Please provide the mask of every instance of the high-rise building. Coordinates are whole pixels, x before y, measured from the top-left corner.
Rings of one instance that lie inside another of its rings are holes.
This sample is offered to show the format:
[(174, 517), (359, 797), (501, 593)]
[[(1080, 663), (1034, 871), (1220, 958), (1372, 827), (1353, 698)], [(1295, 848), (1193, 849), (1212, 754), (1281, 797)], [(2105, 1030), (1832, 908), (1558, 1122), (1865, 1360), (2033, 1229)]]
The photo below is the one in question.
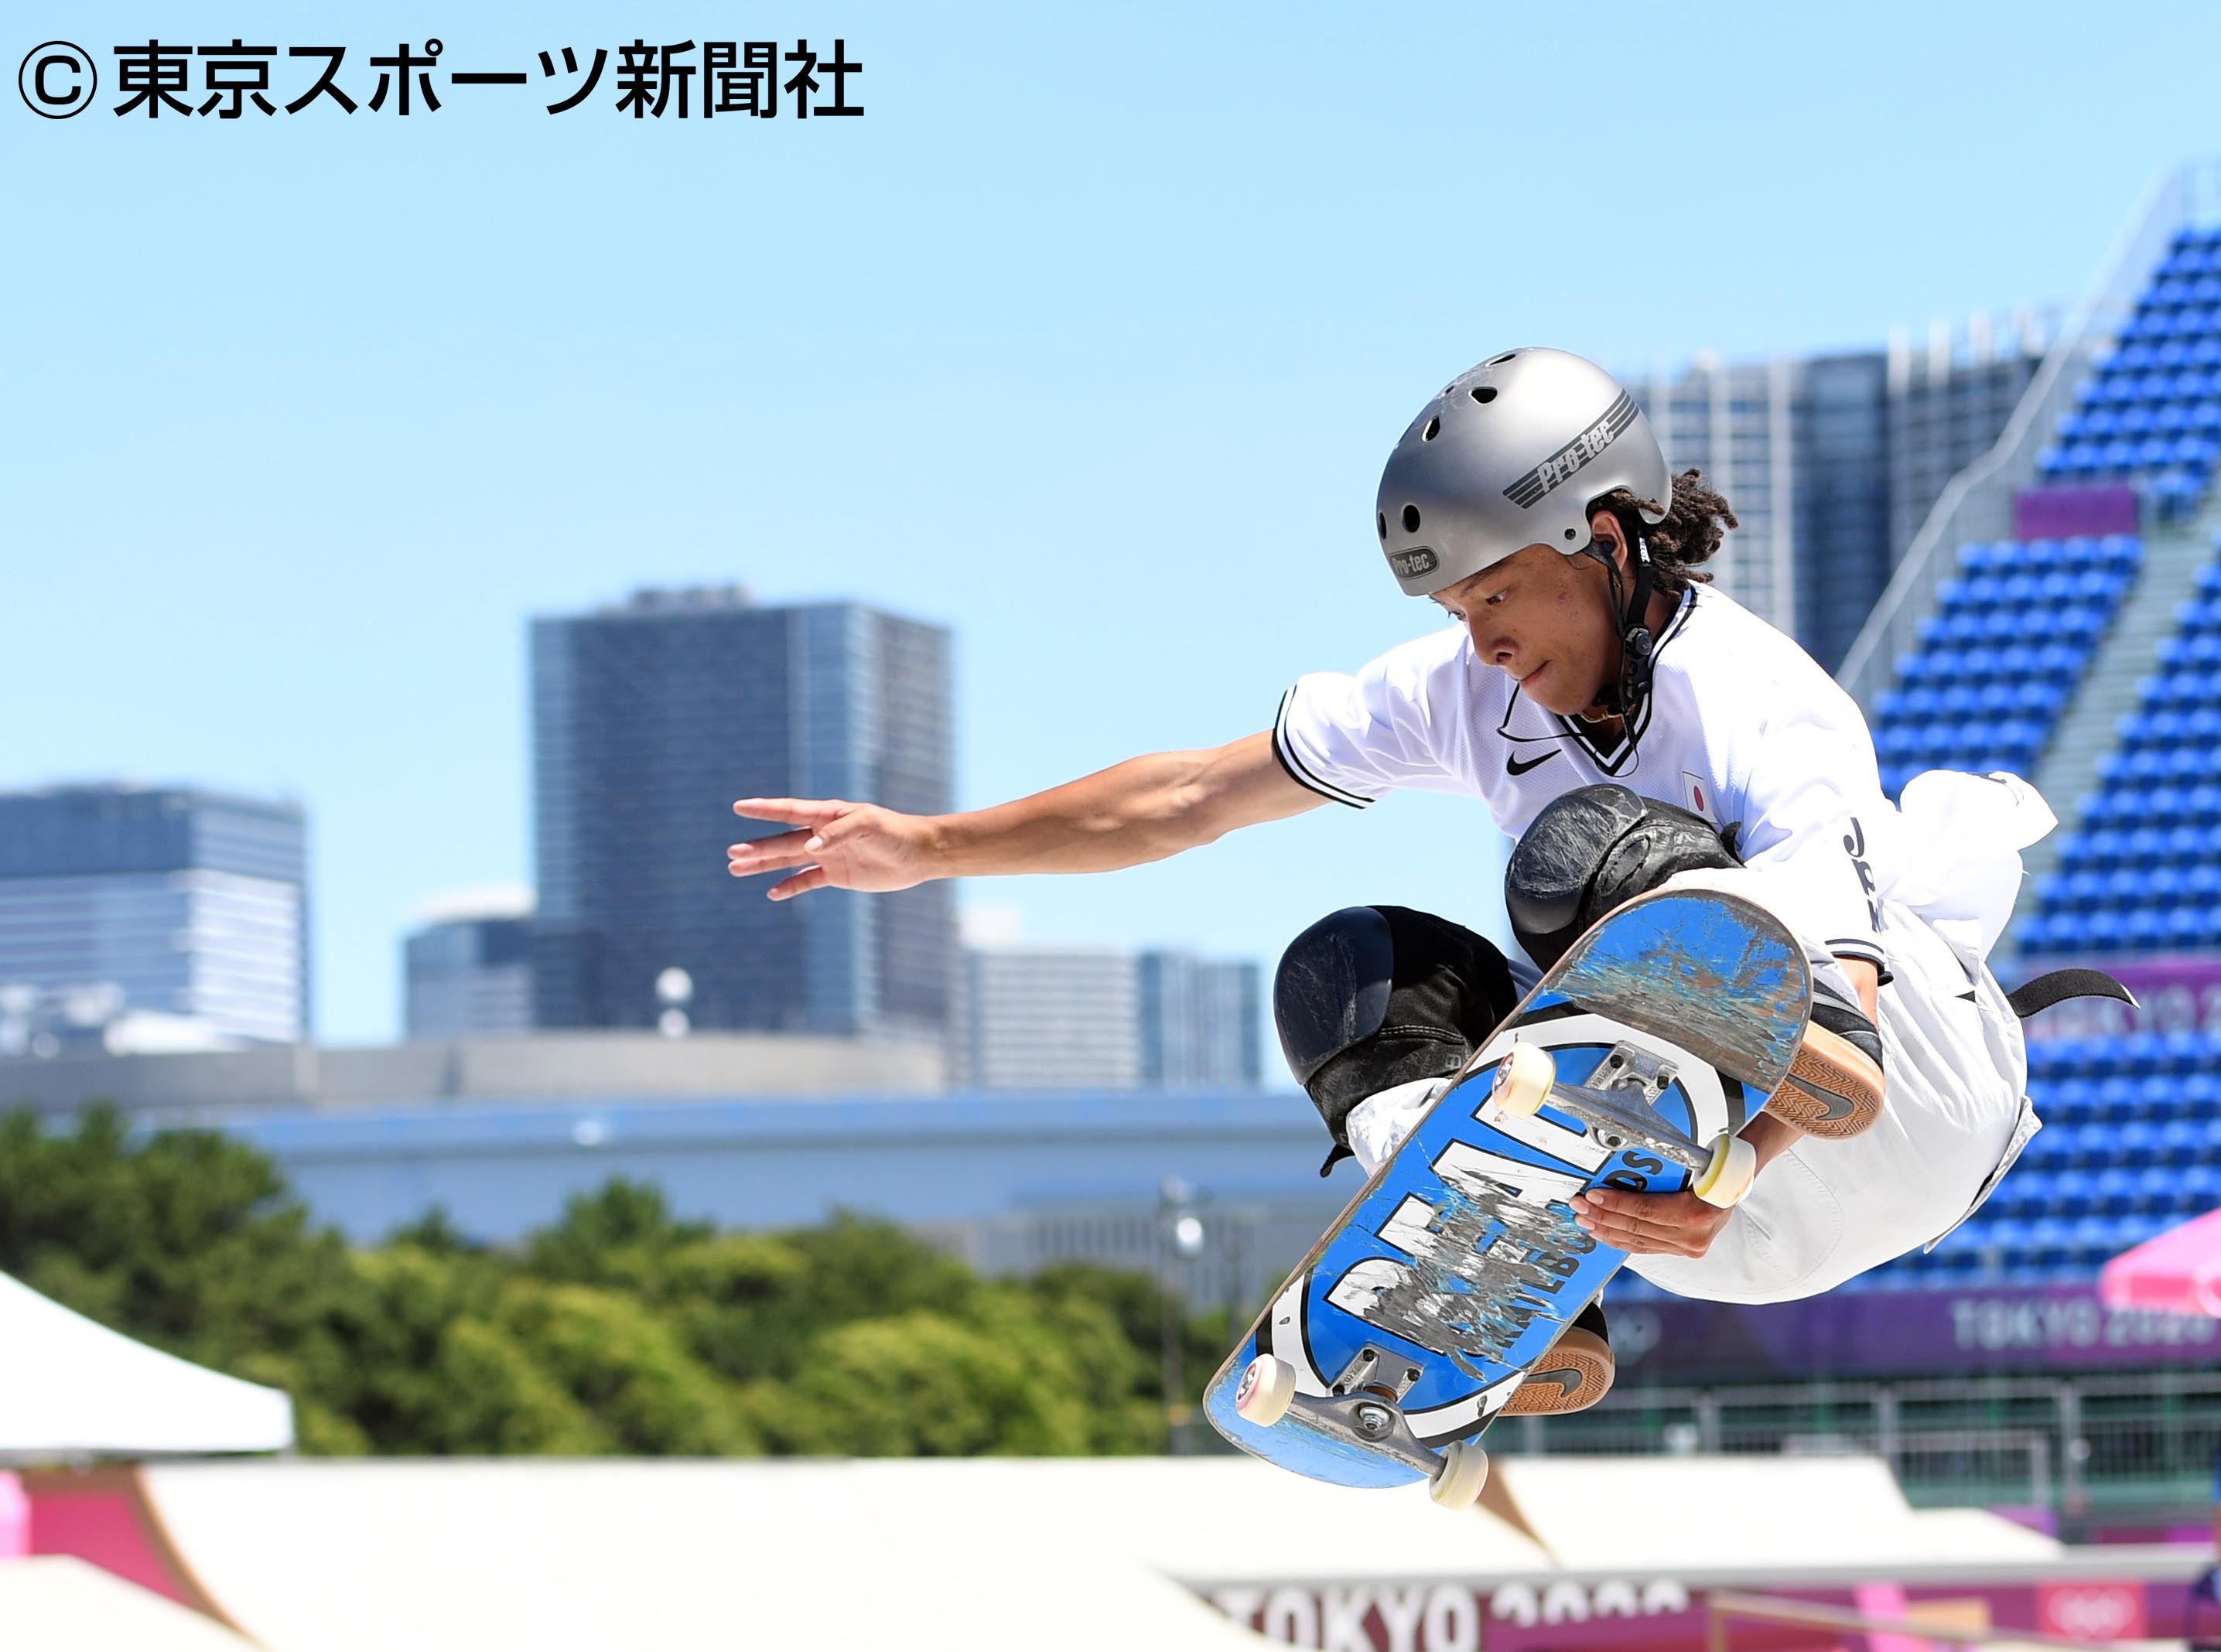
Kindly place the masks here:
[(1681, 371), (1632, 380), (1674, 471), (1697, 465), (1728, 501), (1741, 521), (1711, 569), (1720, 589), (1799, 640), (1827, 668), (1837, 665), (1949, 478), (1993, 446), (2041, 363), (2051, 324), (2049, 317), (2023, 313), (2003, 332), (1979, 315), (1962, 330), (1938, 324), (1922, 349), (1896, 334), (1883, 349), (1733, 364), (1705, 353)]
[(1886, 584), (1904, 545), (1895, 538), (1896, 498), (1891, 477), (1890, 360), (1879, 352), (1812, 358), (1801, 364), (1795, 454), (1793, 626), (1788, 627), (1815, 658), (1831, 669), (1844, 655)]
[(1261, 1077), (1260, 1037), (1261, 999), (1260, 969), (1254, 961), (1212, 961), (1175, 951), (1148, 951), (1139, 960), (1141, 1082), (1146, 1088), (1173, 1089), (1234, 1089), (1259, 1088)]
[(956, 945), (945, 882), (886, 895), (823, 889), (791, 902), (765, 900), (768, 880), (733, 881), (724, 868), (728, 844), (785, 828), (735, 817), (732, 802), (751, 795), (860, 799), (910, 813), (942, 814), (954, 807), (950, 637), (946, 630), (846, 602), (765, 608), (735, 587), (639, 592), (620, 607), (534, 621), (531, 639), (538, 910), (531, 941), (535, 1024), (545, 1027), (653, 1026), (663, 1011), (655, 983), (673, 967), (691, 979), (685, 1013), (693, 1027), (946, 1038)]
[(1695, 465), (1730, 502), (1740, 522), (1710, 568), (1719, 588), (1754, 612), (1786, 630), (1793, 628), (1795, 581), (1793, 524), (1796, 491), (1792, 439), (1798, 377), (1792, 364), (1786, 359), (1730, 364), (1707, 352), (1673, 377), (1657, 374), (1637, 393), (1674, 473)]
[(1254, 962), (1206, 960), (1173, 951), (1002, 944), (967, 949), (964, 1003), (966, 1019), (952, 1063), (952, 1082), (986, 1089), (1237, 1089), (1260, 1086), (1260, 976)]
[(472, 1034), (523, 1032), (533, 1026), (529, 901), (513, 899), (448, 902), (426, 913), (424, 925), (404, 942), (405, 1035), (411, 1039), (452, 1038)]
[(1133, 1089), (1142, 1082), (1141, 980), (1137, 955), (1111, 947), (1023, 947), (972, 949), (966, 954), (967, 989), (963, 995), (970, 1023), (952, 1076), (959, 1084), (985, 1089)]
[(1901, 558), (1952, 477), (1993, 446), (2041, 364), (2056, 327), (2056, 318), (2045, 312), (2017, 314), (2001, 331), (1992, 318), (1978, 314), (1960, 331), (1940, 323), (1931, 326), (1924, 347), (1917, 347), (1903, 331), (1892, 334), (1886, 352), (1890, 420), (1889, 453), (1893, 561)]
[(23, 997), (97, 994), (107, 1006), (103, 1016), (171, 1018), (186, 1032), (245, 1041), (291, 1042), (306, 1038), (310, 1026), (305, 814), (300, 806), (192, 789), (109, 785), (66, 786), (0, 796), (0, 984)]

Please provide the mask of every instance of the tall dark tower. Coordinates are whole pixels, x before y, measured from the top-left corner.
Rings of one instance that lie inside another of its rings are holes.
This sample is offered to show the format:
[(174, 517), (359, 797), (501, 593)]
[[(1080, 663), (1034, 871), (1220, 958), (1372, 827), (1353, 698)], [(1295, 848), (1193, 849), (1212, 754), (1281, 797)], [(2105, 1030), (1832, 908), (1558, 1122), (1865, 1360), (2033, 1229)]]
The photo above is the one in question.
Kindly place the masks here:
[(737, 587), (636, 593), (623, 607), (534, 621), (531, 640), (538, 911), (533, 941), (535, 1024), (545, 1027), (639, 1027), (656, 1025), (658, 976), (675, 965), (692, 978), (687, 1013), (695, 1027), (945, 1038), (957, 947), (946, 882), (880, 896), (826, 889), (779, 904), (764, 899), (767, 880), (734, 881), (724, 869), (727, 844), (783, 828), (740, 820), (730, 804), (741, 796), (843, 797), (928, 814), (953, 808), (950, 633), (849, 602), (759, 608)]

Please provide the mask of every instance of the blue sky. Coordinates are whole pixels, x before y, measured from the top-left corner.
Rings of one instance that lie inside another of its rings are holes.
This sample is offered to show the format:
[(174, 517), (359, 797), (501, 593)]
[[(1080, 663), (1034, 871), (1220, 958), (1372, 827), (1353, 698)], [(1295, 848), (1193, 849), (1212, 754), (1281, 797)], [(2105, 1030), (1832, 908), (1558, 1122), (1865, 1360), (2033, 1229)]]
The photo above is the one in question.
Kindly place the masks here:
[[(319, 1032), (343, 1042), (395, 1033), (398, 941), (422, 901), (459, 886), (529, 881), (524, 622), (654, 584), (740, 579), (767, 601), (854, 595), (956, 629), (961, 801), (997, 801), (1146, 750), (1216, 743), (1263, 726), (1295, 674), (1351, 667), (1429, 623), (1380, 568), (1368, 524), (1380, 461), (1438, 383), (1508, 344), (1548, 341), (1622, 365), (1874, 343), (1892, 327), (2074, 296), (2155, 169), (2212, 149), (2210, 8), (2030, 6), (895, 6), (863, 0), (443, 6), (204, 4), (75, 6), (16, 0), (0, 40), (11, 66), (42, 40), (347, 46), (341, 84), (366, 100), (365, 57), (440, 34), (448, 69), (530, 69), (528, 88), (451, 88), (438, 115), (41, 121), (12, 99), (1, 120), (15, 232), (0, 284), (0, 483), (6, 489), (0, 787), (124, 775), (299, 796), (311, 811)], [(1021, 910), (1029, 938), (1174, 944), (1266, 958), (1319, 913), (1356, 900), (1405, 901), (1492, 928), (1500, 847), (1477, 803), (1398, 796), (1361, 815), (1335, 808), (1110, 877), (983, 882), (965, 899)], [(595, 103), (549, 117), (537, 52), (744, 34), (847, 40), (862, 120), (635, 122)]]

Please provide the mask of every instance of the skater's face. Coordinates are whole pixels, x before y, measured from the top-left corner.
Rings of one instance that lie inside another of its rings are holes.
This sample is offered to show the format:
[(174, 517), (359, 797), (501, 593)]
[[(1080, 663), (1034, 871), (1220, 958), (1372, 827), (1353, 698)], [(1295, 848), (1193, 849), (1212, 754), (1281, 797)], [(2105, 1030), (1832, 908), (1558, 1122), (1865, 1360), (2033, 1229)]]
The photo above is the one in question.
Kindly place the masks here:
[[(1516, 679), (1523, 696), (1561, 715), (1572, 715), (1592, 706), (1618, 672), (1619, 644), (1605, 570), (1592, 557), (1567, 557), (1548, 545), (1536, 543), (1432, 597), (1467, 629), (1478, 658)], [(1592, 526), (1604, 549), (1619, 550), (1620, 527), (1607, 513), (1598, 512)]]

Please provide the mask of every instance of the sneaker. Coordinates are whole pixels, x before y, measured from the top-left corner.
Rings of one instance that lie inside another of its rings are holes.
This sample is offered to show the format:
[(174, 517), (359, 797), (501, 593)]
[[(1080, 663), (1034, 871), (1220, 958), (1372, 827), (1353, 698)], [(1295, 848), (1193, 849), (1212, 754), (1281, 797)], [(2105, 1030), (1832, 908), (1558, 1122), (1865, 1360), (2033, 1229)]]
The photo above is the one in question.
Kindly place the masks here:
[(1617, 1368), (1601, 1305), (1592, 1302), (1561, 1336), (1541, 1361), (1529, 1373), (1504, 1409), (1506, 1415), (1563, 1414), (1584, 1409), (1598, 1402), (1611, 1387)]
[(1808, 1135), (1824, 1140), (1847, 1139), (1861, 1134), (1880, 1116), (1886, 1092), (1880, 1039), (1874, 1025), (1855, 1004), (1846, 1004), (1827, 986), (1816, 987), (1810, 1024), (1786, 1080), (1767, 1101), (1767, 1110)]

